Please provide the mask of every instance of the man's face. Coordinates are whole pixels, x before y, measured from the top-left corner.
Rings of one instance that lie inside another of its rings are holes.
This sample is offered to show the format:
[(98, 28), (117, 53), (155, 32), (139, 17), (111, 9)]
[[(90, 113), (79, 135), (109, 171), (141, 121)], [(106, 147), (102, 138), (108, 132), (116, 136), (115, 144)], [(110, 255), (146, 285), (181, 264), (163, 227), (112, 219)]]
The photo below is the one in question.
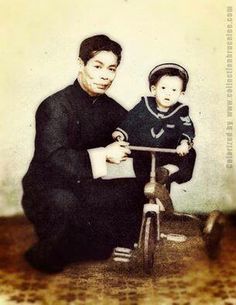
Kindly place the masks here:
[(156, 85), (151, 86), (151, 90), (152, 94), (156, 97), (156, 101), (158, 106), (163, 109), (167, 109), (171, 106), (175, 104), (183, 93), (182, 89), (183, 87), (183, 82), (181, 78), (177, 76), (173, 76), (163, 75), (158, 81)]
[(117, 62), (117, 56), (111, 51), (100, 51), (93, 57), (87, 61), (86, 66), (81, 59), (80, 61), (79, 81), (81, 86), (89, 95), (94, 96), (104, 94), (106, 90), (110, 87), (116, 75), (116, 70), (118, 65)]

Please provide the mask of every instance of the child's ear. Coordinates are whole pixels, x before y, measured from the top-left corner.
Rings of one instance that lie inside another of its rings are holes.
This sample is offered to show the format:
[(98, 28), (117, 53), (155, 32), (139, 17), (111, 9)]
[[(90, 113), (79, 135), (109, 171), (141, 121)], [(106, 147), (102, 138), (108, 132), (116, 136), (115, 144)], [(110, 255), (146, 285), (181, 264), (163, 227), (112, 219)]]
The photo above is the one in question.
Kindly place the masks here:
[(85, 65), (83, 60), (79, 57), (78, 60), (78, 71), (81, 72), (83, 70)]
[(151, 92), (154, 96), (156, 93), (156, 86), (154, 85), (152, 85), (150, 89)]

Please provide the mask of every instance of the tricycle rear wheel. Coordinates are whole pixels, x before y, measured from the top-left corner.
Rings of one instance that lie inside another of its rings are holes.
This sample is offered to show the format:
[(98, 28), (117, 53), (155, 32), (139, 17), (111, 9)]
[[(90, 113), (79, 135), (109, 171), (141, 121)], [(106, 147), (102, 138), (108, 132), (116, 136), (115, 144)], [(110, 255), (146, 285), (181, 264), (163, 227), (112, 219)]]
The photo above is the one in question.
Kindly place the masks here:
[(225, 217), (224, 217), (223, 213), (217, 210), (213, 210), (209, 215), (206, 221), (205, 226), (203, 230), (203, 237), (205, 244), (206, 253), (210, 259), (215, 259), (218, 257), (220, 249), (220, 242), (222, 238), (225, 221)]

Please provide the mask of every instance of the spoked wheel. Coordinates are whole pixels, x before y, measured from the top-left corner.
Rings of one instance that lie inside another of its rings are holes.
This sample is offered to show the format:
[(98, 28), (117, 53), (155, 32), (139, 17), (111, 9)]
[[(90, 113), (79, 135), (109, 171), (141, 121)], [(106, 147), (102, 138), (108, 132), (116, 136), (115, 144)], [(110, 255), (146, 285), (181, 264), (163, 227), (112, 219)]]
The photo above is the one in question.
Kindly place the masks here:
[(157, 241), (157, 225), (156, 214), (148, 213), (145, 217), (143, 233), (143, 256), (144, 270), (145, 272), (150, 274), (152, 272), (154, 263), (154, 257)]
[(206, 222), (203, 232), (203, 238), (205, 242), (205, 246), (208, 257), (212, 259), (216, 259), (218, 256), (220, 248), (220, 242), (223, 234), (223, 230), (225, 222), (225, 218), (223, 214), (220, 211), (214, 210), (209, 215)]

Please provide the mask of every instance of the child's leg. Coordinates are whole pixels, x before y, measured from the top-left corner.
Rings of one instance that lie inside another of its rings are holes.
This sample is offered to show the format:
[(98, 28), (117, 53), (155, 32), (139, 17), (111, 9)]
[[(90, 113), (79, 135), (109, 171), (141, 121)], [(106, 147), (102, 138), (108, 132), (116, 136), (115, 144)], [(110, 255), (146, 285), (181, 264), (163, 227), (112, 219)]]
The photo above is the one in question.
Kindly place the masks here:
[(179, 167), (178, 171), (170, 175), (167, 180), (167, 183), (170, 183), (174, 181), (178, 183), (179, 184), (189, 181), (192, 177), (192, 175), (195, 163), (196, 155), (196, 151), (192, 148), (187, 155), (183, 156), (180, 156), (176, 154), (159, 154), (159, 156), (157, 159), (157, 164), (158, 166), (162, 166), (168, 164), (173, 164)]

